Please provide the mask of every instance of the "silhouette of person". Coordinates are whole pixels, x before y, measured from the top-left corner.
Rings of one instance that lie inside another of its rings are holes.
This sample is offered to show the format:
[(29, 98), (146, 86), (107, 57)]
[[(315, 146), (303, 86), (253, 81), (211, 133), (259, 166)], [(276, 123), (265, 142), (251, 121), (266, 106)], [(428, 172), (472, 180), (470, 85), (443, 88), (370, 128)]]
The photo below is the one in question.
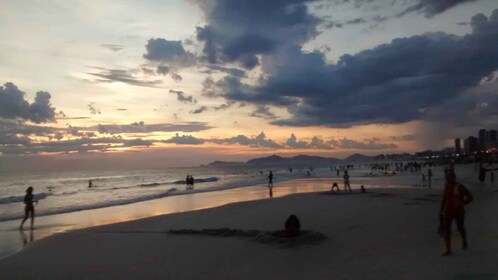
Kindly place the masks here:
[(429, 185), (430, 187), (432, 183), (432, 181), (433, 174), (431, 168), (429, 168), (427, 172), (427, 176)]
[(486, 174), (487, 169), (483, 167), (483, 165), (481, 162), (479, 165), (479, 176), (478, 178), (482, 185), (483, 183), (484, 185)]
[(337, 189), (337, 191), (340, 191), (339, 187), (337, 183), (338, 182), (334, 182), (332, 185), (331, 191), (334, 191), (334, 189)]
[(362, 193), (366, 193), (366, 190), (364, 186), (362, 184), (361, 187), (361, 191)]
[(88, 188), (92, 188), (93, 186), (92, 180), (89, 180)]
[(466, 249), (468, 245), (467, 241), (467, 237), (464, 225), (464, 221), (465, 213), (464, 206), (470, 203), (473, 199), (471, 194), (464, 185), (461, 184), (456, 181), (456, 176), (453, 170), (449, 170), (446, 175), (446, 180), (440, 211), (440, 216), (442, 219), (442, 231), (446, 246), (446, 251), (442, 254), (445, 256), (451, 255), (451, 229), (452, 221), (455, 220), (459, 232), (462, 238), (462, 245), (463, 249)]
[(194, 189), (194, 178), (191, 174), (190, 176), (190, 188), (193, 189)]
[(290, 217), (286, 220), (285, 227), (285, 236), (288, 237), (294, 237), (299, 235), (300, 233), (300, 222), (298, 218), (293, 214), (289, 216)]
[(345, 191), (349, 189), (350, 192), (352, 192), (350, 185), (349, 179), (350, 177), (347, 170), (345, 170), (344, 173), (343, 177), (344, 181), (344, 185)]
[(270, 197), (273, 197), (273, 190), (272, 192), (273, 184), (273, 175), (272, 171), (269, 171), (268, 182), (269, 193)]
[(25, 215), (20, 226), (21, 231), (23, 227), (23, 225), (28, 218), (29, 217), (31, 217), (31, 228), (33, 228), (34, 222), (35, 212), (33, 204), (33, 202), (38, 202), (37, 200), (33, 200), (33, 187), (31, 186), (27, 188), (25, 198), (24, 196), (25, 211)]

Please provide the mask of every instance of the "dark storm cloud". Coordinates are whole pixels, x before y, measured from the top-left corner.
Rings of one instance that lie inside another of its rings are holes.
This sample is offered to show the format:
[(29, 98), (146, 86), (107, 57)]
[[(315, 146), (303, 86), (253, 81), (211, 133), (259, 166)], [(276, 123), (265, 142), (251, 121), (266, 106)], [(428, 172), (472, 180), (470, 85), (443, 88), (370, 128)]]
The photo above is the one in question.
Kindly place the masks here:
[(115, 69), (97, 68), (101, 70), (101, 71), (97, 73), (88, 73), (88, 74), (99, 78), (95, 80), (91, 80), (91, 82), (104, 82), (108, 83), (117, 82), (121, 82), (132, 85), (136, 86), (147, 87), (156, 87), (163, 82), (159, 80), (150, 81), (148, 80), (142, 80), (134, 77), (130, 71), (119, 69)]
[(275, 142), (272, 140), (267, 138), (264, 132), (261, 132), (260, 134), (254, 137), (248, 137), (244, 135), (240, 135), (233, 137), (229, 138), (211, 139), (205, 141), (220, 144), (237, 144), (251, 146), (255, 147), (278, 148), (283, 148), (284, 146)]
[(48, 92), (42, 91), (37, 92), (35, 98), (34, 102), (30, 103), (26, 100), (24, 98), (25, 93), (18, 89), (13, 83), (8, 82), (3, 85), (5, 86), (0, 86), (0, 118), (11, 119), (21, 119), (30, 121), (38, 124), (40, 123), (55, 122), (55, 114), (56, 116), (55, 108), (52, 107), (50, 100), (51, 96)]
[(277, 0), (273, 1), (259, 0), (243, 1), (221, 0), (213, 0), (209, 1), (196, 1), (203, 10), (206, 16), (207, 25), (197, 28), (197, 40), (204, 43), (203, 52), (203, 58), (211, 63), (235, 62), (244, 68), (251, 69), (261, 63), (256, 55), (268, 54), (279, 48), (291, 45), (299, 45), (318, 35), (316, 26), (321, 20), (308, 13), (308, 9), (305, 0)]
[(196, 138), (190, 135), (179, 135), (178, 132), (175, 136), (167, 140), (162, 141), (162, 142), (167, 143), (172, 143), (182, 145), (199, 145), (204, 143), (204, 141), (205, 140)]
[(182, 91), (173, 90), (169, 90), (169, 92), (176, 95), (177, 96), (177, 100), (184, 103), (197, 103), (197, 101), (192, 95), (188, 96)]
[(403, 16), (409, 13), (415, 12), (422, 13), (428, 18), (432, 17), (460, 4), (471, 2), (475, 2), (478, 0), (450, 0), (446, 1), (434, 0), (417, 0), (416, 3), (407, 8), (403, 11), (397, 15), (398, 17)]
[(327, 64), (324, 54), (317, 52), (304, 53), (298, 48), (288, 48), (278, 54), (279, 60), (268, 58), (262, 66), (268, 75), (267, 79), (254, 86), (245, 84), (235, 77), (226, 77), (218, 81), (211, 81), (205, 84), (205, 92), (215, 96), (224, 96), (231, 101), (244, 101), (263, 105), (286, 106), (292, 115), (291, 119), (274, 121), (274, 124), (302, 126), (311, 125), (326, 125), (332, 127), (347, 127), (359, 124), (384, 123), (401, 123), (424, 118), (427, 112), (462, 94), (465, 90), (477, 86), (481, 80), (498, 69), (498, 9), (488, 18), (480, 13), (471, 19), (472, 33), (461, 37), (442, 33), (432, 33), (404, 38), (395, 39), (391, 42), (354, 55), (344, 54), (336, 64)]

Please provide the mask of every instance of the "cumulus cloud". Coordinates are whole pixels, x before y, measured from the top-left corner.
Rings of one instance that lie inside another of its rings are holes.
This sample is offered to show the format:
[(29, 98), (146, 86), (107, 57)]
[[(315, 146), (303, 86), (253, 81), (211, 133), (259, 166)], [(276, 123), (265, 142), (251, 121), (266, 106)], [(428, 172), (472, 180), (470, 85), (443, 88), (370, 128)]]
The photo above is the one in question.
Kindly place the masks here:
[(172, 90), (169, 91), (169, 92), (176, 95), (177, 96), (177, 100), (184, 103), (197, 103), (197, 101), (192, 95), (188, 96), (182, 91)]
[(395, 39), (391, 42), (354, 55), (344, 54), (336, 64), (327, 64), (324, 54), (316, 51), (305, 53), (298, 47), (286, 49), (274, 57), (265, 59), (263, 67), (269, 77), (256, 85), (245, 84), (238, 78), (229, 76), (217, 81), (206, 82), (205, 93), (214, 96), (223, 96), (232, 101), (243, 101), (263, 105), (286, 106), (293, 117), (286, 120), (275, 120), (273, 124), (298, 126), (315, 125), (326, 125), (332, 127), (347, 127), (360, 124), (383, 123), (401, 123), (426, 118), (426, 112), (460, 96), (464, 91), (479, 85), (482, 79), (498, 70), (498, 11), (496, 9), (489, 18), (481, 14), (474, 16), (471, 21), (472, 33), (464, 36), (458, 36), (441, 33), (432, 33), (404, 38)]
[(304, 141), (298, 141), (296, 136), (293, 134), (292, 133), (289, 139), (288, 138), (285, 144), (289, 147), (291, 148), (295, 148), (299, 149), (306, 148), (308, 145), (308, 143)]
[(197, 40), (203, 43), (203, 58), (210, 63), (216, 64), (230, 62), (237, 63), (244, 68), (251, 69), (260, 64), (258, 56), (270, 53), (279, 48), (289, 45), (300, 45), (317, 35), (316, 24), (321, 20), (308, 13), (308, 8), (305, 0), (288, 1), (284, 0), (268, 1), (242, 1), (220, 0), (210, 0), (208, 1), (197, 1), (206, 16), (207, 25), (197, 27)]
[(55, 122), (55, 118), (56, 114), (55, 110), (52, 106), (50, 100), (51, 96), (48, 92), (42, 91), (37, 92), (35, 98), (34, 102), (30, 103), (26, 100), (24, 98), (25, 93), (18, 89), (13, 83), (8, 82), (3, 85), (5, 86), (0, 86), (0, 118), (11, 119), (21, 119), (30, 121), (38, 124), (40, 123)]
[(169, 139), (162, 142), (167, 143), (172, 143), (182, 145), (199, 145), (204, 143), (204, 141), (205, 140), (196, 138), (190, 135), (179, 135), (177, 132), (176, 135)]
[(235, 144), (246, 145), (255, 147), (278, 148), (283, 148), (284, 146), (277, 143), (272, 140), (267, 138), (265, 133), (261, 132), (260, 134), (254, 137), (248, 137), (244, 135), (239, 135), (234, 137), (228, 138), (213, 139), (205, 140), (213, 143), (222, 144)]
[(169, 75), (174, 81), (179, 82), (184, 78), (177, 72), (181, 69), (195, 65), (197, 58), (193, 53), (185, 50), (181, 41), (173, 41), (160, 38), (150, 38), (146, 45), (146, 53), (142, 56), (153, 64), (157, 64), (156, 73), (163, 75)]

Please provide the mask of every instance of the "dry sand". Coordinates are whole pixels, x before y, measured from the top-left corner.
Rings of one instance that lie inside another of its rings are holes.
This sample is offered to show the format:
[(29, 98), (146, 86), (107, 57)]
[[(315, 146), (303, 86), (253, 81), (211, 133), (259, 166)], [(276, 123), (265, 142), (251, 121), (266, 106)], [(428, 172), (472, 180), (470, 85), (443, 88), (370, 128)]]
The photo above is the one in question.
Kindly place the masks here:
[[(469, 249), (462, 251), (460, 239), (454, 229), (454, 255), (442, 258), (443, 241), (437, 234), (439, 204), (441, 190), (423, 188), (371, 189), (365, 194), (350, 194), (310, 193), (227, 205), (211, 209), (153, 217), (139, 220), (79, 230), (52, 236), (33, 243), (23, 251), (0, 261), (0, 279), (498, 279), (498, 269), (494, 263), (498, 255), (497, 192), (490, 186), (479, 186), (471, 170), (464, 170), (462, 180), (474, 195), (476, 200), (467, 208), (467, 229), (469, 237)], [(270, 232), (282, 229), (286, 218), (291, 214), (297, 215), (307, 235), (291, 241), (272, 236)]]

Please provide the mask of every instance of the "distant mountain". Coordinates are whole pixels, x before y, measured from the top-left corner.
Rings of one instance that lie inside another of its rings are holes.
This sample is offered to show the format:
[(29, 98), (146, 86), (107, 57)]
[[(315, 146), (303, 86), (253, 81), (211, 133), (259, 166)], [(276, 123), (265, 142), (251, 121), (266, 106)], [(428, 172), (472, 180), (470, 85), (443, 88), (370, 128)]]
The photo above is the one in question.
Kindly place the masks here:
[(220, 167), (233, 166), (238, 166), (247, 164), (244, 162), (234, 162), (218, 161), (214, 161), (206, 165), (202, 165), (202, 166), (215, 167)]
[(250, 159), (247, 163), (251, 165), (274, 166), (283, 166), (281, 165), (289, 166), (325, 166), (337, 164), (341, 160), (334, 158), (330, 158), (315, 156), (299, 155), (294, 157), (286, 158), (275, 155), (270, 156), (262, 158)]
[(355, 153), (343, 159), (344, 162), (353, 162), (364, 161), (368, 161), (373, 159), (373, 157), (372, 157), (357, 153)]

